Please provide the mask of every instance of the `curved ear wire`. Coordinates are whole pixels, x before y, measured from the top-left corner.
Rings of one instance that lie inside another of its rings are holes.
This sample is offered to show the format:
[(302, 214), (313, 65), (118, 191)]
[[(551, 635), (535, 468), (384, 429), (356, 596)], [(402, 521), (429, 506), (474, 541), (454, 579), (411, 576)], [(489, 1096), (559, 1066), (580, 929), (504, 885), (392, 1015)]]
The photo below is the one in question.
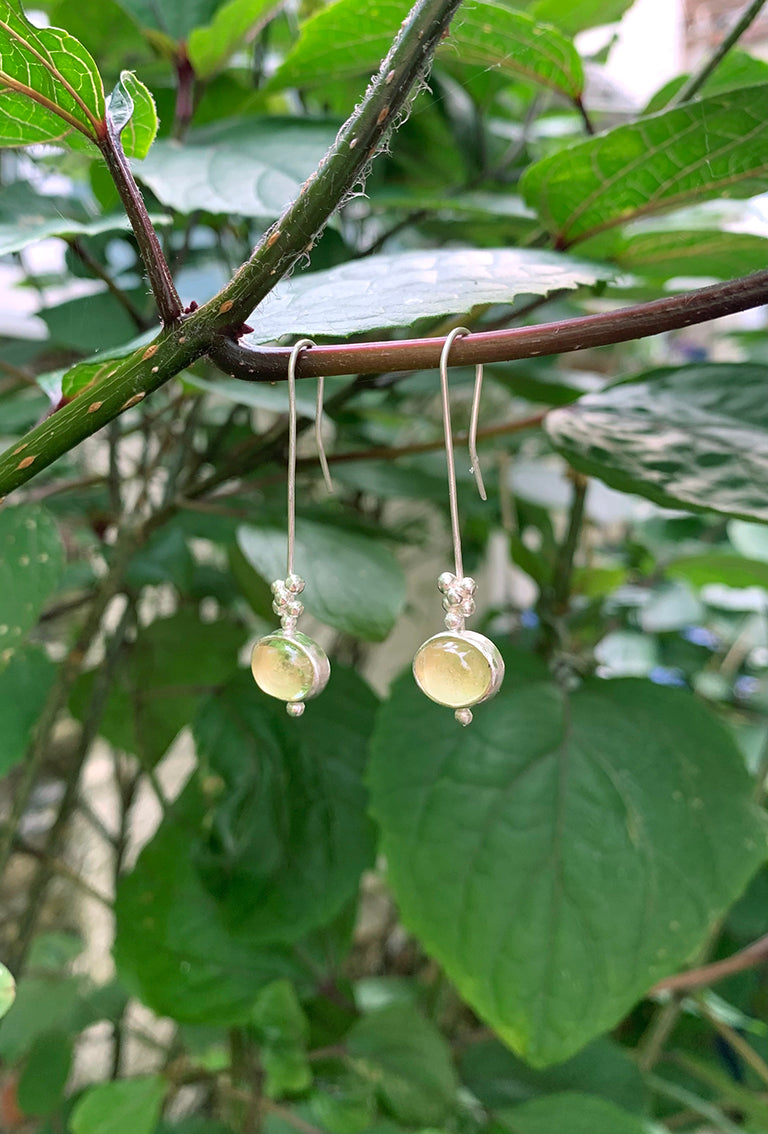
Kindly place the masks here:
[(481, 394), (483, 378), (483, 364), (476, 364), (475, 383), (471, 411), (468, 444), (471, 466), (470, 470), (474, 476), (479, 494), (483, 501), (487, 501), (487, 495), (484, 484), (477, 449), (477, 435)]
[(324, 391), (324, 376), (320, 375), (318, 382), (315, 427), (315, 436), (319, 459), (326, 487), (330, 494), (334, 494), (334, 487), (329, 468), (322, 437), (322, 426)]
[(297, 424), (295, 374), (298, 357), (302, 350), (315, 345), (312, 340), (305, 338), (297, 341), (292, 349), (288, 365), (289, 432), (287, 491), (287, 576), (291, 576), (294, 572), (295, 521), (296, 470)]
[(458, 327), (450, 332), (445, 341), (441, 354), (439, 367), (440, 371), (442, 408), (446, 459), (448, 478), (449, 501), (456, 577), (460, 579), (464, 576), (458, 512), (457, 490), (453, 446), (450, 405), (447, 370), (449, 354), (454, 341), (460, 335), (469, 334), (468, 328)]

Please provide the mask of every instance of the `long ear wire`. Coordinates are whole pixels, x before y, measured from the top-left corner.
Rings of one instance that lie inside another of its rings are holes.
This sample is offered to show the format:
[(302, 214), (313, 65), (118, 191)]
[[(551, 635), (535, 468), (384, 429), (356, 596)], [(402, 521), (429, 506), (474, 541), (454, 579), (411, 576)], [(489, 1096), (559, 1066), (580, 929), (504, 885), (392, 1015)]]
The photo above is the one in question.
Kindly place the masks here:
[(298, 357), (304, 348), (316, 346), (312, 340), (305, 338), (297, 341), (294, 345), (288, 362), (289, 435), (287, 493), (287, 577), (294, 574), (295, 524), (296, 470), (297, 424), (295, 374)]
[(322, 437), (322, 426), (324, 391), (324, 376), (321, 375), (318, 379), (317, 399), (315, 423), (315, 437), (319, 460), (327, 490), (330, 494), (334, 494), (334, 487), (329, 468)]
[[(470, 334), (468, 328), (458, 327), (450, 332), (446, 339), (441, 353), (440, 362), (441, 395), (449, 495), (449, 499), (456, 577), (462, 579), (464, 574), (458, 514), (457, 491), (453, 445), (447, 369), (450, 350), (457, 337)], [(469, 449), (471, 464), (471, 470), (474, 474), (479, 494), (483, 500), (487, 499), (478, 457), (476, 441), (483, 374), (483, 365), (478, 365), (476, 369), (469, 435)]]

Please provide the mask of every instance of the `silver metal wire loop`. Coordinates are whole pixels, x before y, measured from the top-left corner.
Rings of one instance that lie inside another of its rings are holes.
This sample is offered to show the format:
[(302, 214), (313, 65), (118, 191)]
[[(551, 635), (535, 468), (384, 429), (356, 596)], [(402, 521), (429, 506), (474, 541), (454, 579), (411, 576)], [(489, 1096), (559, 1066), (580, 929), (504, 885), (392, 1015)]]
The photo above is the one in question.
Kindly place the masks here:
[[(287, 528), (288, 532), (287, 555), (287, 577), (294, 574), (296, 473), (297, 450), (296, 370), (298, 358), (302, 350), (316, 346), (312, 339), (304, 338), (297, 341), (292, 349), (288, 365), (289, 433), (287, 489)], [(324, 379), (321, 375), (318, 381), (318, 388), (316, 410), (315, 435), (319, 458), (325, 482), (329, 492), (334, 491), (322, 438), (322, 427)]]
[[(456, 338), (471, 333), (467, 328), (457, 327), (450, 332), (446, 339), (441, 353), (440, 364), (441, 394), (451, 522), (456, 577), (460, 579), (464, 577), (458, 513), (457, 489), (453, 445), (447, 369), (450, 350)], [(471, 466), (480, 495), (483, 500), (487, 499), (479, 463), (476, 444), (480, 399), (482, 389), (483, 369), (482, 365), (478, 365), (476, 369), (469, 435), (469, 447)]]

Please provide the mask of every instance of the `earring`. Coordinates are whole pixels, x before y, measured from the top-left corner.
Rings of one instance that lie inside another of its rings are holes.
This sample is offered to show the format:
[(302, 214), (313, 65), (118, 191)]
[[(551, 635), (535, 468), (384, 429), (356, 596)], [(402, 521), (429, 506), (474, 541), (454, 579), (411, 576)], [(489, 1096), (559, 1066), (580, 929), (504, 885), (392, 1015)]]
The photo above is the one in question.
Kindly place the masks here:
[[(436, 703), (455, 709), (455, 719), (465, 727), (473, 720), (470, 707), (491, 698), (499, 690), (504, 674), (504, 662), (495, 644), (485, 636), (465, 629), (465, 620), (474, 613), (476, 584), (472, 578), (464, 576), (458, 514), (458, 508), (447, 371), (449, 352), (456, 337), (471, 333), (462, 327), (453, 330), (446, 339), (440, 359), (441, 393), (455, 571), (440, 574), (437, 585), (443, 596), (446, 630), (431, 637), (418, 649), (413, 662), (413, 673), (419, 688)], [(477, 365), (470, 426), (469, 447), (472, 469), (482, 500), (486, 497), (477, 455), (476, 439), (483, 371), (482, 365)]]
[[(301, 339), (294, 345), (288, 364), (289, 426), (289, 445), (287, 487), (288, 536), (286, 579), (274, 581), (270, 587), (274, 596), (273, 610), (280, 617), (281, 629), (258, 640), (252, 650), (251, 667), (254, 679), (263, 692), (286, 703), (286, 710), (291, 717), (300, 717), (304, 711), (305, 701), (318, 695), (326, 686), (330, 672), (329, 660), (323, 649), (312, 639), (295, 628), (304, 608), (299, 598), (305, 586), (304, 580), (294, 572), (296, 459), (296, 408), (295, 375), (297, 360), (301, 350), (315, 345), (311, 339)], [(315, 433), (322, 470), (329, 491), (333, 491), (321, 434), (324, 380), (321, 376), (318, 380), (318, 390)]]

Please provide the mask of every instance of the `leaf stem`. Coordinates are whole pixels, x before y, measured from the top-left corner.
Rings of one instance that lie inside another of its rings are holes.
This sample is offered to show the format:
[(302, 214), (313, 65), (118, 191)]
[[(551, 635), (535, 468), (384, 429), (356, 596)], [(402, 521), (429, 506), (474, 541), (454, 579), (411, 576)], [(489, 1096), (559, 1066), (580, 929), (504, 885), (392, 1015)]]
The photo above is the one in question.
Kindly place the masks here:
[(566, 613), (569, 602), (575, 555), (577, 550), (584, 516), (586, 496), (588, 487), (588, 478), (577, 472), (571, 471), (570, 475), (573, 483), (572, 495), (566, 534), (558, 554), (554, 569), (551, 602), (552, 612), (556, 618)]
[(744, 1038), (708, 1008), (703, 998), (700, 994), (696, 999), (699, 1010), (711, 1025), (726, 1042), (751, 1068), (764, 1085), (768, 1086), (768, 1065)]
[(676, 106), (689, 101), (702, 87), (724, 58), (754, 21), (766, 3), (766, 0), (752, 0), (730, 30), (708, 58), (707, 56), (697, 70), (691, 74), (683, 86), (669, 105)]
[(149, 216), (143, 198), (124, 153), (119, 134), (108, 114), (106, 135), (99, 139), (99, 148), (106, 163), (133, 229), (163, 325), (167, 327), (178, 323), (182, 314), (182, 305), (158, 238)]
[(68, 239), (67, 244), (80, 261), (99, 279), (105, 284), (109, 291), (126, 312), (139, 332), (147, 331), (153, 324), (151, 320), (147, 319), (133, 302), (128, 294), (119, 287), (110, 274), (104, 267), (97, 258), (93, 256), (80, 238), (76, 237)]

